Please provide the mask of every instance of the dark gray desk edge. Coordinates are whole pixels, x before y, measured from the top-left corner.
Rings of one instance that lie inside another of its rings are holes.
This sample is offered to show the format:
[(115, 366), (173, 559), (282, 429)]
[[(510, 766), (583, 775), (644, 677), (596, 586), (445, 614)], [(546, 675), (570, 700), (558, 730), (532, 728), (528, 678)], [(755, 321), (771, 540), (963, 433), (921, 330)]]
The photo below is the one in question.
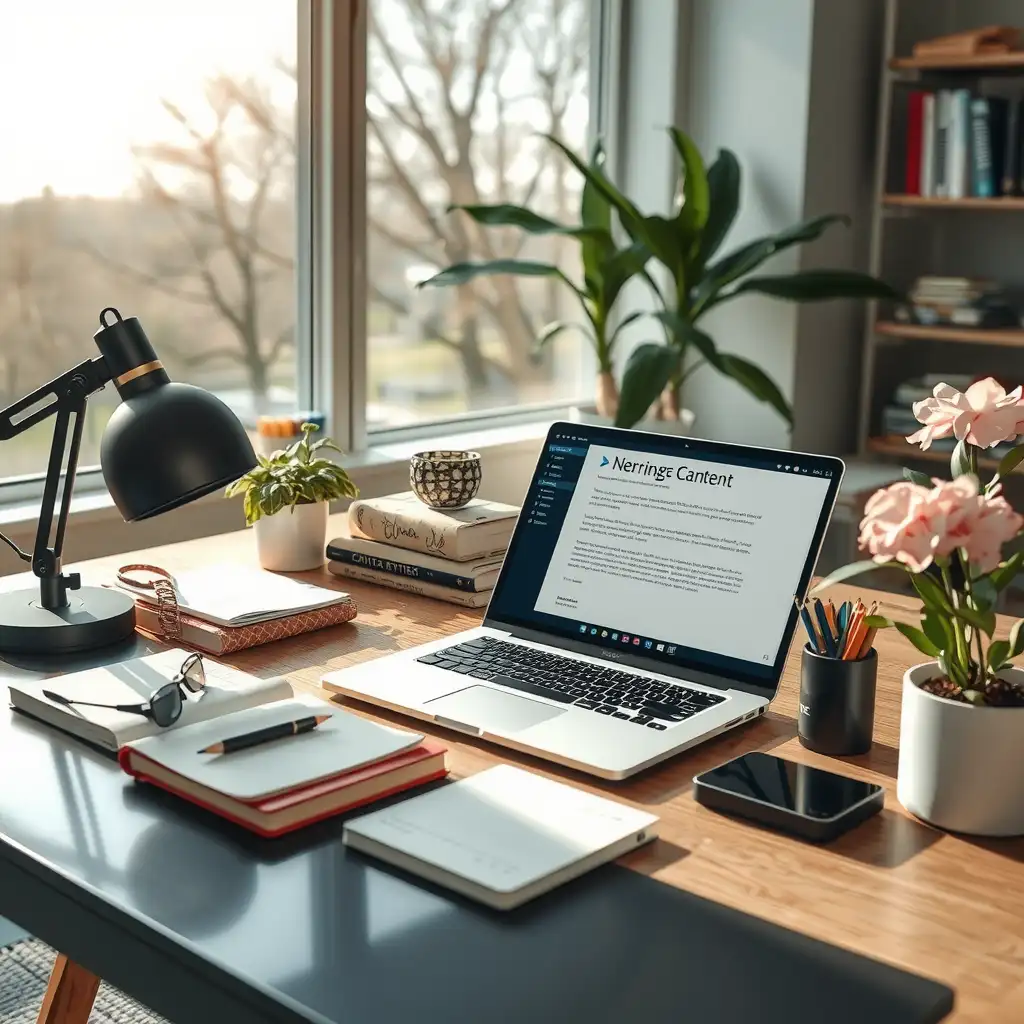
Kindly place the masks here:
[[(191, 1024), (222, 1024), (226, 1020), (237, 1020), (240, 1007), (246, 1006), (246, 1024), (335, 1024), (280, 993), (272, 995), (266, 987), (237, 977), (227, 966), (197, 953), (188, 944), (169, 937), (157, 922), (139, 920), (136, 916), (109, 903), (87, 885), (70, 881), (62, 874), (45, 867), (19, 845), (0, 841), (0, 891), (7, 916), (75, 962), (172, 1021), (187, 1021)], [(254, 992), (266, 998), (266, 1002), (254, 1002)], [(130, 932), (134, 942), (124, 942), (124, 932)], [(230, 979), (230, 987), (211, 978)], [(164, 941), (158, 945), (151, 940), (154, 934)], [(104, 956), (104, 950), (116, 950), (116, 955)]]

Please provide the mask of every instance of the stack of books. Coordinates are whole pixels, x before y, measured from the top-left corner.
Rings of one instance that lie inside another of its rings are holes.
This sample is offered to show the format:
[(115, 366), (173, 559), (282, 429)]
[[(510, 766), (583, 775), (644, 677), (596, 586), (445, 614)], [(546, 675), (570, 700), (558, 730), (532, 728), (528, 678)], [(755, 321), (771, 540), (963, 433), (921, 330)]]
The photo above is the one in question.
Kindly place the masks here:
[(908, 194), (951, 199), (970, 197), (988, 198), (1022, 194), (1024, 187), (1022, 159), (1021, 108), (1023, 101), (997, 96), (975, 96), (966, 89), (918, 90), (910, 92), (908, 102), (905, 189)]
[(894, 314), (898, 321), (933, 326), (953, 326), (979, 328), (995, 328), (1016, 326), (1019, 320), (1017, 309), (1007, 298), (1001, 286), (995, 281), (977, 278), (925, 275), (917, 279), (910, 293), (910, 304), (898, 306)]
[(469, 607), (485, 607), (494, 586), (520, 510), (516, 507), (477, 498), (461, 509), (446, 511), (430, 509), (410, 491), (378, 498), (357, 500), (350, 507), (347, 529), (327, 545), (328, 569), (334, 574), (399, 589)]

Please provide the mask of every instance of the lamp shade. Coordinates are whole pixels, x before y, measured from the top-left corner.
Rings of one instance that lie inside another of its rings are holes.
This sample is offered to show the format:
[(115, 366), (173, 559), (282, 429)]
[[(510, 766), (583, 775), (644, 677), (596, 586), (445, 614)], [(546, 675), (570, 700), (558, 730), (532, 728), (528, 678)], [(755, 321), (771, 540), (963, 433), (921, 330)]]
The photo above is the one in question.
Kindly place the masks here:
[(228, 485), (258, 464), (249, 438), (239, 419), (224, 402), (200, 388), (170, 381), (136, 317), (123, 320), (119, 318), (94, 335), (122, 400), (107, 423), (100, 446), (101, 469), (111, 496), (125, 521), (137, 521), (166, 512)]

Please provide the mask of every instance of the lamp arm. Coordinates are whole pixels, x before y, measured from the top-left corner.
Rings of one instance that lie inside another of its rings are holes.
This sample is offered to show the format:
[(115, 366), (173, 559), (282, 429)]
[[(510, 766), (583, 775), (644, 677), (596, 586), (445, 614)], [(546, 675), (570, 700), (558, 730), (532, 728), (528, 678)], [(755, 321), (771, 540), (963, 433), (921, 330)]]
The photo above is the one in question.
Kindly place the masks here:
[[(33, 573), (40, 579), (40, 600), (43, 607), (52, 610), (68, 607), (67, 590), (80, 588), (80, 577), (77, 573), (66, 576), (61, 572), (61, 557), (75, 479), (88, 397), (105, 386), (112, 377), (103, 358), (97, 357), (80, 364), (0, 412), (0, 441), (12, 438), (56, 413), (56, 420), (44, 486), (40, 516), (31, 560)], [(49, 545), (57, 494), (65, 461), (64, 482), (53, 545)], [(48, 398), (53, 399), (35, 411), (25, 412)], [(68, 447), (69, 427), (72, 439)]]

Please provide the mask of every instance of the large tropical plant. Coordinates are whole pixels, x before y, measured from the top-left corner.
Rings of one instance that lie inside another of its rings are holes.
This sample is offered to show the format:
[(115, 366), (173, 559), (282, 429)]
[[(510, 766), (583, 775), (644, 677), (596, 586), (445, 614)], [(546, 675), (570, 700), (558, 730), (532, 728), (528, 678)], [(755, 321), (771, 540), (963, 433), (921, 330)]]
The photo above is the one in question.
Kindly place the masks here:
[(843, 215), (830, 214), (807, 220), (778, 233), (748, 242), (723, 257), (716, 256), (735, 220), (740, 204), (741, 170), (736, 156), (723, 148), (709, 169), (693, 141), (677, 127), (668, 131), (679, 158), (676, 205), (670, 216), (643, 213), (601, 173), (596, 173), (565, 145), (553, 140), (594, 191), (613, 207), (631, 242), (649, 252), (667, 271), (672, 293), (661, 295), (663, 308), (654, 314), (666, 328), (666, 342), (647, 342), (634, 349), (626, 364), (616, 422), (620, 426), (632, 426), (663, 396), (676, 405), (683, 380), (705, 364), (728, 377), (792, 423), (792, 408), (774, 381), (756, 364), (735, 354), (720, 351), (713, 338), (698, 325), (714, 308), (748, 293), (799, 302), (835, 299), (899, 298), (896, 291), (879, 279), (856, 271), (824, 269), (755, 276), (753, 272), (774, 255), (817, 238), (832, 224), (848, 221)]
[[(611, 184), (604, 171), (605, 155), (601, 144), (595, 146), (588, 165), (574, 157), (578, 165), (586, 168), (587, 177), (581, 196), (579, 225), (564, 225), (521, 206), (509, 204), (451, 206), (448, 212), (460, 211), (485, 227), (513, 228), (534, 236), (562, 236), (578, 242), (582, 279), (576, 282), (554, 263), (504, 257), (487, 261), (456, 263), (421, 283), (417, 287), (457, 286), (467, 284), (477, 278), (502, 274), (557, 279), (565, 285), (577, 301), (584, 315), (582, 324), (558, 320), (545, 326), (538, 335), (536, 346), (538, 352), (566, 329), (580, 329), (592, 346), (598, 365), (597, 404), (600, 414), (615, 417), (618, 403), (618, 390), (613, 371), (613, 354), (622, 329), (642, 315), (637, 310), (614, 322), (613, 309), (627, 281), (638, 274), (648, 277), (644, 268), (652, 255), (643, 242), (635, 239), (623, 247), (616, 245), (612, 228)], [(563, 146), (553, 136), (548, 141)]]

